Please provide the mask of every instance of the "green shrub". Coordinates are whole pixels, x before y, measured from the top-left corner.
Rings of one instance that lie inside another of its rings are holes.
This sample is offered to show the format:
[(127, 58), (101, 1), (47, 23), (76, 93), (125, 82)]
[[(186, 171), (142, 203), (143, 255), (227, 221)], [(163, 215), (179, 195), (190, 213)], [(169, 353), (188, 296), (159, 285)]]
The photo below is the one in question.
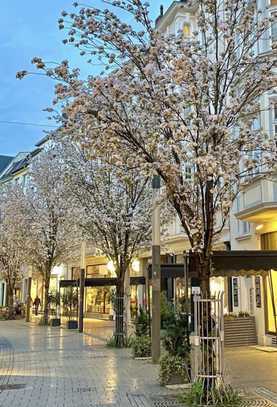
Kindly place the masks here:
[[(116, 342), (116, 338), (113, 334), (112, 336), (108, 338), (106, 342), (106, 346), (112, 348), (118, 348), (117, 341)], [(133, 344), (134, 338), (131, 334), (129, 337), (125, 339), (124, 347), (129, 348), (131, 348)]]
[(249, 312), (245, 312), (241, 311), (238, 313), (238, 317), (250, 317), (250, 313)]
[(149, 335), (150, 328), (149, 325), (149, 317), (146, 311), (142, 308), (140, 307), (138, 315), (135, 321), (135, 335), (138, 336), (144, 336)]
[(134, 357), (150, 357), (151, 355), (151, 340), (149, 336), (145, 335), (143, 336), (138, 336), (133, 339), (132, 348), (132, 352)]
[(106, 346), (109, 347), (113, 348), (117, 347), (116, 343), (116, 339), (114, 335), (110, 337), (109, 337), (106, 342)]
[(208, 405), (216, 407), (238, 407), (242, 406), (242, 399), (239, 393), (229, 385), (225, 385), (215, 386), (208, 390), (206, 389), (203, 381), (199, 380), (193, 384), (191, 389), (185, 393), (180, 398), (181, 401), (189, 407), (204, 406)]
[(68, 320), (72, 319), (76, 312), (78, 304), (78, 293), (77, 289), (73, 289), (65, 291), (60, 299), (62, 303), (63, 307), (64, 314), (68, 319)]
[(166, 331), (163, 336), (162, 341), (163, 346), (166, 351), (170, 354), (176, 356), (181, 356), (187, 358), (190, 351), (188, 328), (187, 318), (186, 318), (185, 314), (179, 313), (175, 313), (173, 317), (168, 322), (166, 327)]
[(172, 355), (168, 353), (164, 353), (160, 359), (160, 365), (159, 378), (161, 385), (165, 385), (170, 383), (171, 379), (176, 376), (180, 378), (183, 383), (189, 383), (189, 373), (187, 361), (185, 358), (177, 355)]
[(167, 298), (166, 292), (162, 292), (160, 298), (160, 311), (161, 323), (161, 327), (162, 329), (166, 329), (167, 325), (170, 324), (171, 324), (175, 317), (175, 313), (174, 306)]
[(132, 348), (133, 344), (135, 338), (134, 335), (129, 335), (126, 339), (125, 347), (128, 348)]

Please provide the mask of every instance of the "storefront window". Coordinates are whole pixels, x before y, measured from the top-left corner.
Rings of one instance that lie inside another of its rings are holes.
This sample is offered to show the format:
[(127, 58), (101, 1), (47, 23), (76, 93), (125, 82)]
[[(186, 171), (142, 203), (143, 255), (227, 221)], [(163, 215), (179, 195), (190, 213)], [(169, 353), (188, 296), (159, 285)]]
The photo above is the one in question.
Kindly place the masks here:
[[(267, 330), (271, 333), (276, 333), (277, 315), (276, 316), (277, 310), (277, 270), (271, 270), (266, 278), (266, 289), (267, 311), (266, 313), (267, 317)], [(262, 250), (277, 250), (277, 232), (270, 232), (272, 233), (261, 234), (261, 246)]]
[(277, 315), (276, 316), (277, 306), (277, 271), (272, 270), (267, 278), (267, 304), (268, 326), (268, 331), (272, 333), (276, 333)]
[(112, 288), (110, 287), (89, 287), (86, 291), (86, 312), (88, 313), (107, 314), (111, 314), (112, 310)]

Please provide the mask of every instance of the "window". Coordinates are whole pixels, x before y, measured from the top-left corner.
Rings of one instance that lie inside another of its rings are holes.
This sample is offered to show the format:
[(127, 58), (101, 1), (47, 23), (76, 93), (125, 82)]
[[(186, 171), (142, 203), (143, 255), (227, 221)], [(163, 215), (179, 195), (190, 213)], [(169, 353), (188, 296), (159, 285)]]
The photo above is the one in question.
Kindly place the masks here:
[(238, 279), (237, 277), (233, 277), (232, 281), (233, 289), (233, 305), (234, 307), (238, 307), (239, 305), (239, 290)]
[(190, 37), (191, 33), (191, 31), (190, 24), (186, 23), (183, 25), (183, 35), (186, 37)]
[(276, 136), (277, 134), (277, 104), (275, 101), (272, 105), (271, 111), (270, 114), (271, 128), (272, 136)]
[(191, 165), (187, 164), (185, 166), (185, 179), (190, 181), (192, 178), (192, 169)]
[(242, 231), (242, 234), (248, 234), (250, 231), (250, 224), (248, 222), (242, 221), (242, 229), (241, 227)]
[(188, 22), (184, 22), (185, 19), (187, 19), (183, 16), (178, 16), (175, 22), (175, 31), (177, 35), (183, 34), (185, 38), (186, 37), (190, 37), (191, 33), (191, 26)]
[(273, 46), (274, 42), (276, 46), (277, 38), (277, 12), (272, 12), (271, 15), (272, 21), (273, 19), (271, 26), (271, 42)]

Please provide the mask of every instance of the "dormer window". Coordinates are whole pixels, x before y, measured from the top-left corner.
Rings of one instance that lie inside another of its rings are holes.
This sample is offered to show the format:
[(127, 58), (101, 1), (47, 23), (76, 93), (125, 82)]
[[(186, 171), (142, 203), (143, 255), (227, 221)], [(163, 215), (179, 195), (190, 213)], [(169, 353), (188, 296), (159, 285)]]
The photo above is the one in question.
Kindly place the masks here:
[(183, 35), (186, 37), (190, 37), (191, 33), (191, 29), (190, 24), (186, 23), (184, 23), (183, 28)]
[(183, 16), (181, 18), (180, 16), (176, 18), (175, 23), (175, 31), (177, 35), (182, 35), (186, 38), (191, 36), (191, 25), (188, 21), (188, 18)]

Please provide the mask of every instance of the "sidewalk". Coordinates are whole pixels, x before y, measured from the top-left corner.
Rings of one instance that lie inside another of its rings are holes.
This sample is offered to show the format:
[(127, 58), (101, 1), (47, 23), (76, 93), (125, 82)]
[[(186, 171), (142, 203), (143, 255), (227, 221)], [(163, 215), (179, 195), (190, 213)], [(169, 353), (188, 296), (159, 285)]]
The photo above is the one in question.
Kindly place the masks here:
[[(158, 367), (147, 361), (134, 361), (130, 356), (130, 350), (118, 350), (105, 347), (106, 337), (112, 333), (112, 323), (94, 320), (85, 321), (85, 334), (61, 328), (40, 327), (35, 323), (27, 324), (21, 321), (0, 321), (0, 407), (158, 407), (175, 406), (171, 402), (166, 403), (165, 396), (171, 393), (158, 385)], [(269, 406), (277, 405), (277, 360), (276, 353), (265, 353), (252, 348), (242, 348), (226, 349), (225, 356), (227, 377), (234, 386), (271, 401), (271, 403), (260, 400), (255, 404), (250, 405)]]
[(277, 353), (268, 353), (257, 350), (253, 347), (242, 347), (240, 348), (230, 348), (225, 350), (225, 360), (227, 376), (233, 385), (240, 388), (248, 389), (259, 392), (262, 388), (274, 393), (275, 401), (277, 405)]
[[(0, 392), (0, 407), (86, 407), (90, 406), (107, 407), (146, 407), (156, 405), (151, 402), (169, 391), (158, 386), (158, 368), (147, 361), (134, 361), (129, 354), (129, 350), (119, 350), (109, 349), (103, 346), (103, 340), (96, 339), (90, 334), (81, 334), (58, 328), (42, 327), (32, 323), (28, 324), (22, 321), (0, 321)], [(103, 337), (98, 326), (98, 336)]]

